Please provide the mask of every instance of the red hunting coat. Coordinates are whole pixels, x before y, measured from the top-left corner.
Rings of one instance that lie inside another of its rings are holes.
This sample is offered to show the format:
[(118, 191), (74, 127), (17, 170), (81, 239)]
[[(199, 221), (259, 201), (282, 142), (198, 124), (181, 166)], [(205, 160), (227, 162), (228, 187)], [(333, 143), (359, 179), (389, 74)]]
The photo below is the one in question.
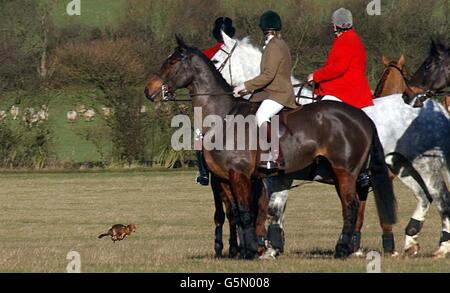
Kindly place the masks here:
[(203, 50), (203, 54), (205, 55), (211, 60), (214, 56), (220, 49), (224, 43), (220, 42), (217, 42), (213, 47)]
[(344, 102), (358, 108), (361, 108), (373, 105), (372, 95), (366, 75), (366, 51), (364, 45), (355, 31), (352, 29), (345, 32), (339, 37), (335, 39), (327, 60), (324, 66), (313, 73), (314, 81), (320, 84), (315, 93), (321, 96), (330, 95), (334, 96), (340, 99)]

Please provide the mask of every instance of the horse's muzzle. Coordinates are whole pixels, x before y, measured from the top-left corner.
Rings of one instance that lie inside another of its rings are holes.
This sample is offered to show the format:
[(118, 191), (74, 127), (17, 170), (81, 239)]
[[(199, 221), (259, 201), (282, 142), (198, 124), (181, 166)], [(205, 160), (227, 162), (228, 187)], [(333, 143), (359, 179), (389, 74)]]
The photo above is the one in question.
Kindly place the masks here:
[(145, 97), (152, 102), (154, 102), (154, 95), (150, 95), (148, 87), (146, 87), (144, 91)]

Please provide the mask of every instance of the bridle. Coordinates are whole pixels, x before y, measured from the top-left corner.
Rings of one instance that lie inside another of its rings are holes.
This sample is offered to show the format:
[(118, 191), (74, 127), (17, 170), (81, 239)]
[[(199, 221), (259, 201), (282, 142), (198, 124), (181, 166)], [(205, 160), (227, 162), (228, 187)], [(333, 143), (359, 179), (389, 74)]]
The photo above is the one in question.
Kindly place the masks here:
[(231, 62), (231, 58), (237, 46), (237, 41), (236, 41), (229, 53), (221, 47), (220, 50), (220, 51), (224, 52), (227, 56), (220, 66), (218, 67), (218, 71), (221, 72), (223, 72), (222, 71), (226, 65), (228, 63), (230, 78), (230, 84), (233, 84), (232, 79)]
[[(415, 94), (410, 100), (407, 104), (408, 104), (414, 107), (419, 107), (428, 99), (434, 96), (446, 95), (449, 93), (443, 92), (437, 92), (430, 90), (426, 90), (416, 87), (419, 89), (423, 91), (423, 92)], [(382, 77), (378, 85), (374, 94), (375, 97), (378, 97), (381, 92), (383, 88), (389, 72), (388, 69), (393, 68), (400, 72), (405, 82), (406, 87), (406, 91), (410, 91), (408, 92), (414, 93), (414, 92), (408, 83), (403, 71), (403, 70), (394, 64), (389, 64), (385, 69), (383, 73)], [(446, 69), (448, 68), (444, 68), (445, 73), (447, 74)]]
[[(428, 99), (433, 97), (434, 96), (446, 96), (450, 94), (450, 92), (443, 91), (439, 91), (427, 90), (423, 88), (418, 86), (413, 86), (416, 88), (424, 92), (420, 93), (419, 93), (412, 97), (411, 101), (409, 104), (414, 106), (418, 105), (421, 106)], [(442, 70), (444, 71), (445, 77), (445, 81), (447, 85), (450, 85), (450, 65), (443, 62), (444, 63), (440, 66), (443, 66)], [(437, 82), (434, 79), (430, 87), (431, 88), (433, 88), (435, 83)]]
[[(445, 76), (445, 81), (447, 85), (450, 85), (450, 65), (442, 64), (443, 68), (442, 68), (444, 72)], [(447, 95), (448, 93), (448, 92), (446, 93), (442, 91), (436, 93), (430, 90), (427, 90), (427, 92), (430, 92), (436, 94), (442, 94)], [(431, 88), (433, 88), (436, 82), (436, 80), (433, 80), (433, 82), (430, 87)]]
[(396, 65), (392, 63), (391, 63), (385, 68), (379, 83), (377, 85), (374, 94), (375, 97), (379, 97), (384, 87), (384, 85), (386, 81), (390, 71), (389, 72), (390, 68), (394, 68), (395, 69), (400, 73), (402, 77), (405, 82), (407, 89), (411, 91), (412, 92), (411, 88), (409, 86), (406, 81), (406, 78), (402, 69)]
[[(174, 101), (175, 102), (190, 102), (192, 99), (176, 99), (175, 93), (170, 90), (168, 85), (171, 80), (177, 76), (182, 66), (183, 65), (179, 65), (176, 71), (168, 78), (163, 76), (157, 72), (152, 73), (161, 80), (162, 84), (160, 90), (153, 95), (161, 94), (162, 102)], [(235, 50), (237, 46), (237, 42), (236, 41), (229, 53), (221, 48), (220, 50), (227, 54), (227, 56), (218, 69), (220, 73), (228, 62), (229, 65), (230, 79), (232, 79), (231, 70), (231, 57)], [(305, 96), (301, 95), (301, 93), (304, 88), (308, 83), (303, 83), (293, 84), (293, 88), (300, 88), (296, 96), (296, 101), (297, 98), (308, 99), (315, 101), (321, 100), (314, 96), (315, 83), (312, 84), (313, 90), (313, 97)], [(185, 94), (180, 94), (177, 96), (182, 96), (191, 98), (195, 96), (215, 96), (232, 95), (233, 91), (228, 92), (220, 92), (198, 93), (193, 94), (189, 93)], [(252, 93), (246, 92), (242, 92), (241, 97), (245, 96)], [(181, 63), (186, 62), (182, 58)]]

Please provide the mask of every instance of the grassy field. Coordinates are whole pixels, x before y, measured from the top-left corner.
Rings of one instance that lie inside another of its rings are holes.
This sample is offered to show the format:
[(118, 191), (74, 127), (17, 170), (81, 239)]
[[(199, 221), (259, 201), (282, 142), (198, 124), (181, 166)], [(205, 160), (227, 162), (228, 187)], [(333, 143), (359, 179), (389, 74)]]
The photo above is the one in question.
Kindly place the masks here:
[[(276, 261), (251, 261), (223, 259), (218, 260), (213, 258), (213, 203), (210, 188), (193, 184), (195, 171), (181, 171), (146, 172), (32, 173), (1, 173), (0, 178), (0, 223), (0, 233), (2, 237), (0, 255), (0, 272), (64, 272), (67, 265), (66, 254), (73, 249), (81, 254), (82, 272), (365, 272), (366, 263), (365, 259), (334, 260), (331, 255), (341, 228), (340, 203), (332, 187), (314, 183), (303, 184), (291, 192), (286, 216), (286, 253)], [(423, 257), (408, 260), (383, 258), (381, 266), (383, 272), (450, 272), (450, 259), (434, 261), (429, 256), (437, 247), (440, 223), (434, 206), (420, 235)], [(398, 250), (403, 246), (403, 230), (415, 206), (415, 199), (404, 186), (396, 182), (396, 193), (398, 198), (400, 222), (395, 229)], [(363, 235), (363, 246), (370, 250), (381, 250), (381, 239), (373, 199), (370, 195)], [(108, 239), (97, 239), (97, 235), (105, 231), (114, 223), (131, 223), (137, 225), (137, 232), (125, 240), (114, 244)]]

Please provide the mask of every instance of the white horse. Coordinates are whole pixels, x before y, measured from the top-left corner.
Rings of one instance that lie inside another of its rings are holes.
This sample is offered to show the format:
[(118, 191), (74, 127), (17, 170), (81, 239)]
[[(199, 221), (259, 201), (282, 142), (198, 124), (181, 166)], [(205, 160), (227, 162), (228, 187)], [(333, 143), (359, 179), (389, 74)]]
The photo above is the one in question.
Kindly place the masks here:
[[(211, 60), (227, 82), (232, 86), (236, 86), (259, 75), (260, 73), (260, 63), (262, 55), (261, 50), (250, 43), (250, 38), (246, 37), (241, 40), (236, 40), (229, 37), (229, 36), (222, 32), (224, 44), (219, 51), (215, 54)], [(300, 104), (312, 103), (312, 91), (306, 87), (296, 86), (295, 89), (296, 96), (301, 88), (301, 97), (297, 97), (297, 102)], [(292, 85), (298, 85), (302, 83), (293, 76), (291, 76)]]
[[(426, 101), (424, 108), (414, 108), (404, 103), (401, 94), (375, 99), (375, 105), (364, 110), (375, 123), (385, 152), (387, 165), (397, 175), (399, 179), (413, 191), (418, 201), (416, 209), (406, 229), (404, 251), (408, 254), (416, 255), (419, 249), (417, 238), (432, 200), (436, 202), (442, 221), (442, 228), (440, 246), (433, 256), (441, 258), (450, 253), (450, 194), (445, 183), (445, 176), (450, 181), (450, 119), (448, 114), (442, 106), (432, 100)], [(251, 45), (248, 38), (241, 40), (234, 40), (223, 34), (224, 44), (222, 48), (212, 59), (217, 68), (222, 68), (221, 72), (224, 78), (232, 85), (238, 85), (258, 75), (262, 53), (259, 49)], [(269, 213), (272, 217), (271, 224), (276, 224), (282, 229), (286, 201), (292, 180), (286, 180), (270, 191)], [(310, 98), (297, 98), (297, 103), (304, 104), (312, 102), (312, 92), (306, 88), (301, 88), (301, 96)], [(292, 78), (293, 84), (299, 84), (298, 80)], [(294, 90), (298, 94), (299, 88)]]

